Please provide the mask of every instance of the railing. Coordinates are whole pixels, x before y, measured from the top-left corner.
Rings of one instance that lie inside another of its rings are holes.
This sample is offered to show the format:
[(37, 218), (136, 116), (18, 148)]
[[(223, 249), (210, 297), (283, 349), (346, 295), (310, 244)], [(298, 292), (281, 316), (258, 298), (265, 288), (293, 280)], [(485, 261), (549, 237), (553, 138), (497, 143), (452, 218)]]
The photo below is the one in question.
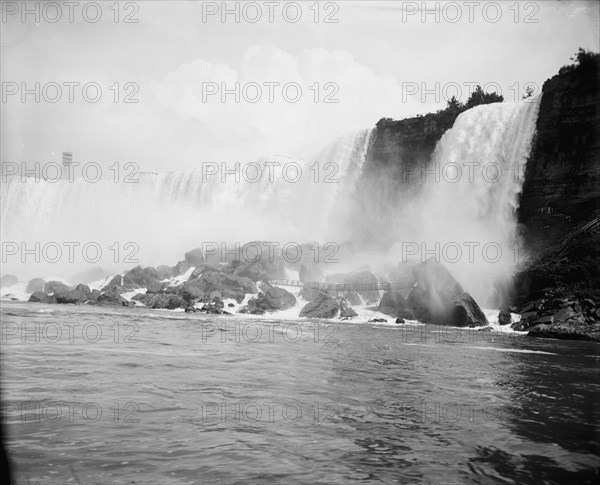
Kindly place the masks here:
[(387, 282), (369, 283), (347, 283), (341, 284), (329, 283), (307, 282), (292, 280), (269, 280), (268, 283), (273, 286), (284, 286), (306, 288), (338, 292), (363, 291), (377, 291), (382, 290), (389, 291), (393, 288), (408, 288)]
[(599, 227), (600, 227), (600, 217), (597, 217), (576, 231), (567, 238), (561, 245), (558, 251), (559, 255), (563, 253), (570, 246), (574, 240), (582, 234), (588, 232), (592, 231)]

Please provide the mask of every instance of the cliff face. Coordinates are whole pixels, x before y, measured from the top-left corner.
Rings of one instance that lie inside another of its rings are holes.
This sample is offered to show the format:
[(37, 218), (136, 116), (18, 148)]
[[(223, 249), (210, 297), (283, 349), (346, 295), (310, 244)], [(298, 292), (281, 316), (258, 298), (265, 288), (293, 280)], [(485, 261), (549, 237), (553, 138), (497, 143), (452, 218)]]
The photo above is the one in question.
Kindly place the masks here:
[(523, 226), (526, 245), (536, 253), (559, 243), (572, 230), (593, 217), (600, 207), (600, 84), (598, 55), (593, 62), (565, 70), (545, 82), (536, 129), (536, 136), (527, 165), (526, 176), (520, 203), (519, 219)]
[[(587, 64), (561, 69), (560, 73), (545, 82), (536, 128), (536, 133), (527, 167), (518, 216), (528, 252), (535, 254), (558, 244), (573, 230), (596, 215), (600, 205), (600, 56), (596, 55)], [(418, 191), (437, 143), (445, 132), (452, 127), (460, 111), (445, 110), (434, 114), (402, 120), (381, 119), (377, 124), (368, 149), (363, 174), (356, 193), (357, 217), (355, 221), (364, 237), (363, 243), (389, 243), (380, 229), (390, 227), (394, 221), (393, 209)]]
[(402, 120), (383, 119), (378, 122), (371, 138), (361, 179), (356, 191), (357, 216), (354, 221), (361, 229), (357, 232), (363, 236), (361, 243), (386, 245), (392, 242), (385, 239), (391, 232), (382, 233), (382, 228), (390, 228), (394, 219), (393, 211), (398, 203), (409, 198), (418, 191), (424, 171), (431, 160), (431, 155), (444, 132), (451, 128), (460, 111), (451, 112), (445, 111)]

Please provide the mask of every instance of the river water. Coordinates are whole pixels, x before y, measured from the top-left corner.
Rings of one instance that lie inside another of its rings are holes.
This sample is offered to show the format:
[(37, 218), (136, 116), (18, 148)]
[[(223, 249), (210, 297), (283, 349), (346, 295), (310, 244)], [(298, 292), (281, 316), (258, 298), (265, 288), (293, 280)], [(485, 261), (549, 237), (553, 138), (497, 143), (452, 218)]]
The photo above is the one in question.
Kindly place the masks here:
[(2, 302), (2, 414), (15, 480), (21, 483), (191, 484), (202, 483), (516, 483), (592, 483), (599, 463), (599, 347), (595, 343), (534, 339), (525, 336), (411, 325), (386, 325), (322, 321), (287, 321), (264, 318), (215, 317), (145, 309), (123, 309)]

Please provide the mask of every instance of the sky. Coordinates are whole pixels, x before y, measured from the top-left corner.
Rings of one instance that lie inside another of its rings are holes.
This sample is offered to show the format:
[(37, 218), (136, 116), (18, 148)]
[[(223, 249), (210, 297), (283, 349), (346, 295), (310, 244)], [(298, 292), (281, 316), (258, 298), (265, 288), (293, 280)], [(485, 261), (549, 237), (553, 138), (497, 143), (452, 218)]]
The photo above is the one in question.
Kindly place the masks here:
[[(518, 100), (529, 82), (537, 90), (581, 47), (599, 52), (599, 3), (579, 1), (497, 2), (397, 2), (393, 1), (301, 2), (227, 2), (231, 13), (222, 18), (222, 2), (158, 1), (77, 3), (70, 19), (68, 2), (2, 2), (1, 36), (2, 123), (1, 130), (1, 163), (60, 162), (62, 151), (71, 151), (76, 162), (95, 162), (106, 168), (115, 162), (135, 162), (141, 171), (159, 172), (194, 169), (204, 162), (247, 162), (274, 155), (309, 159), (335, 138), (355, 130), (372, 127), (381, 117), (404, 118), (444, 108), (447, 98), (455, 94), (464, 101), (475, 82), (502, 93), (507, 103)], [(30, 90), (23, 99), (23, 88)]]

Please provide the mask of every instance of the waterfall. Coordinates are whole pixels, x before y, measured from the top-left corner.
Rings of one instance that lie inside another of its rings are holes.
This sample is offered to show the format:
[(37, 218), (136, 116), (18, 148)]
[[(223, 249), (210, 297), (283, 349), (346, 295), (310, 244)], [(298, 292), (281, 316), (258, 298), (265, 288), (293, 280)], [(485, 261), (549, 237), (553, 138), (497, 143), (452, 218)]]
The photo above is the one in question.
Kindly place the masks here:
[(526, 165), (534, 134), (541, 96), (518, 103), (497, 103), (478, 106), (459, 115), (451, 129), (446, 132), (436, 146), (431, 162), (421, 175), (421, 186), (418, 194), (400, 207), (396, 220), (397, 242), (394, 251), (406, 260), (411, 256), (420, 261), (430, 256), (439, 258), (455, 275), (460, 276), (461, 283), (484, 303), (494, 280), (508, 276), (523, 253), (518, 237), (516, 212), (523, 183)]
[[(252, 163), (228, 164), (206, 164), (200, 169), (156, 174), (139, 173), (137, 183), (127, 183), (104, 179), (92, 183), (80, 178), (50, 182), (30, 177), (11, 176), (1, 184), (1, 206), (2, 240), (6, 242), (26, 243), (28, 250), (39, 244), (55, 243), (64, 248), (64, 254), (56, 264), (48, 264), (22, 264), (19, 255), (6, 257), (2, 272), (34, 276), (63, 273), (68, 275), (90, 267), (77, 251), (75, 259), (84, 264), (61, 264), (68, 261), (66, 242), (95, 243), (103, 250), (103, 258), (95, 264), (107, 269), (122, 270), (129, 265), (123, 263), (126, 254), (135, 253), (135, 258), (143, 265), (173, 264), (182, 257), (184, 252), (207, 242), (234, 244), (257, 240), (277, 241), (281, 244), (336, 241), (335, 229), (346, 199), (359, 179), (365, 158), (371, 130), (362, 130), (337, 139), (310, 160), (301, 160), (282, 156), (268, 157)], [(133, 243), (138, 250), (123, 251), (126, 243)], [(114, 249), (116, 242), (121, 251), (118, 258)], [(33, 255), (25, 259), (30, 263), (34, 261)]]

